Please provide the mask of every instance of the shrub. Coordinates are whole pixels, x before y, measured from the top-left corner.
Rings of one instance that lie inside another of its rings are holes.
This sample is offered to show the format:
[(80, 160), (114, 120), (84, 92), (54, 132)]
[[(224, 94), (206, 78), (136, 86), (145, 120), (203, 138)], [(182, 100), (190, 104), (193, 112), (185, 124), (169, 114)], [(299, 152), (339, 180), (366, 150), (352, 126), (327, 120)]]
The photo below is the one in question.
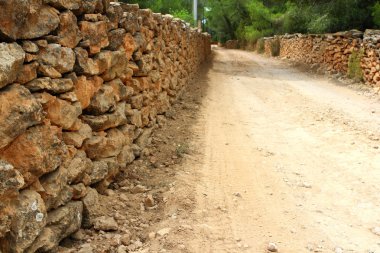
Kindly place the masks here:
[(278, 37), (274, 38), (271, 42), (271, 55), (275, 57), (280, 55), (280, 51), (281, 43), (279, 38)]
[(264, 38), (263, 40), (262, 38), (258, 40), (256, 46), (257, 52), (261, 54), (263, 54), (265, 51), (265, 43)]
[(361, 60), (364, 54), (364, 50), (362, 49), (358, 51), (353, 51), (349, 58), (348, 67), (348, 77), (355, 80), (356, 81), (362, 81), (363, 79), (363, 72), (361, 68)]

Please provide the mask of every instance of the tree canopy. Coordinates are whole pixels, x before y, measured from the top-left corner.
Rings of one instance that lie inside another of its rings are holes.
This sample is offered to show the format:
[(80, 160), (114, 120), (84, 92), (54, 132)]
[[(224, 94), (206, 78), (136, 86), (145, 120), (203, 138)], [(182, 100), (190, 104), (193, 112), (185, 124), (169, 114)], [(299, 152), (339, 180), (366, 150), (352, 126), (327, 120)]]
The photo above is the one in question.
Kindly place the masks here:
[[(271, 36), (276, 34), (293, 33), (299, 32), (304, 33), (321, 33), (334, 32), (354, 29), (363, 30), (369, 28), (380, 28), (380, 0), (304, 0), (198, 0), (199, 4), (199, 19), (202, 19), (206, 30), (212, 34), (215, 39), (222, 41), (230, 39), (238, 39), (248, 41), (255, 41), (259, 38), (265, 36)], [(123, 0), (126, 1), (139, 3), (142, 8), (150, 8), (154, 11), (164, 13), (168, 13), (192, 23), (192, 0)]]

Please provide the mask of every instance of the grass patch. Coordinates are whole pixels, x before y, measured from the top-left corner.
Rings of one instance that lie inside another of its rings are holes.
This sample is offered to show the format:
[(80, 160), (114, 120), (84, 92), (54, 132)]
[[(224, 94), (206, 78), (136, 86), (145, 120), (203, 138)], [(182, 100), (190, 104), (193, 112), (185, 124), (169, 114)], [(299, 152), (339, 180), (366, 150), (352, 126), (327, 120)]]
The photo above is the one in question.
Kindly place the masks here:
[(363, 72), (361, 68), (361, 61), (364, 55), (364, 51), (365, 50), (361, 49), (358, 51), (353, 51), (349, 58), (348, 65), (348, 77), (355, 80), (356, 81), (362, 81), (363, 79)]

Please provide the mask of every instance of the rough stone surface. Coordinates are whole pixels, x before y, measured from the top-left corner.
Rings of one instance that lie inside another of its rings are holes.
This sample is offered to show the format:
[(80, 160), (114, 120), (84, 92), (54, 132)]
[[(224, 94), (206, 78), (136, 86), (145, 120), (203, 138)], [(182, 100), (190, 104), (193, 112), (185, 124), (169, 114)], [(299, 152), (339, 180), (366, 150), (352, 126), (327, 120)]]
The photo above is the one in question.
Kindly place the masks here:
[(44, 4), (42, 0), (26, 0), (22, 1), (16, 0), (18, 1), (0, 1), (0, 35), (3, 35), (14, 40), (21, 39), (34, 39), (48, 34), (57, 28), (59, 21), (58, 11), (52, 7)]
[(18, 137), (8, 146), (0, 152), (0, 158), (12, 164), (23, 176), (27, 187), (41, 176), (58, 168), (61, 164), (67, 152), (66, 146), (64, 144), (58, 137), (60, 130), (56, 127), (48, 125), (39, 125), (30, 128), (24, 133)]
[(121, 152), (124, 142), (123, 138), (124, 136), (120, 130), (116, 129), (111, 129), (107, 131), (106, 135), (93, 136), (93, 137), (89, 139), (84, 142), (83, 149), (86, 151), (87, 155), (90, 159), (98, 159), (111, 157), (115, 157)]
[(71, 79), (65, 78), (56, 79), (52, 79), (49, 77), (41, 77), (43, 78), (38, 78), (33, 80), (30, 82), (25, 84), (25, 87), (29, 89), (32, 92), (42, 91), (46, 91), (53, 94), (57, 94), (64, 93), (70, 91), (74, 88), (73, 82)]
[(84, 228), (88, 228), (94, 225), (95, 221), (96, 218), (99, 217), (99, 211), (97, 208), (99, 202), (99, 198), (98, 193), (95, 189), (90, 188), (87, 195), (86, 196), (83, 200), (83, 205), (84, 209), (83, 214), (83, 226)]
[(125, 103), (119, 103), (116, 108), (115, 112), (101, 115), (100, 116), (84, 115), (82, 116), (82, 120), (86, 123), (91, 126), (91, 128), (95, 131), (104, 131), (108, 129), (118, 127), (116, 126), (124, 125), (127, 121), (125, 114)]
[[(0, 43), (0, 88), (1, 88), (11, 83), (16, 80), (18, 74), (22, 69), (25, 53), (20, 45), (14, 43), (10, 44), (4, 43)], [(1, 2), (0, 4), (0, 10), (1, 8)], [(0, 16), (1, 18), (1, 13)]]
[(29, 190), (25, 190), (19, 195), (18, 203), (15, 210), (15, 214), (12, 220), (10, 234), (9, 232), (0, 244), (1, 248), (4, 252), (12, 252), (21, 253), (29, 247), (38, 236), (46, 225), (47, 215), (46, 209), (43, 200), (37, 192)]
[(27, 89), (19, 85), (15, 84), (7, 87), (0, 93), (0, 149), (5, 147), (18, 136), (24, 132), (28, 128), (41, 122), (43, 118), (42, 107), (40, 103), (35, 99)]
[[(162, 126), (163, 116), (188, 84), (196, 77), (200, 65), (210, 54), (210, 36), (189, 27), (182, 21), (155, 14), (148, 10), (139, 10), (138, 6), (106, 0), (24, 0), (0, 1), (0, 41), (9, 43), (0, 43), (0, 252), (23, 252), (27, 253), (46, 252), (68, 253), (74, 252), (58, 245), (65, 237), (78, 230), (82, 223), (85, 228), (95, 227), (104, 230), (118, 229), (116, 224), (98, 211), (103, 208), (103, 197), (97, 194), (112, 194), (111, 187), (121, 171), (129, 171), (128, 166), (138, 157), (149, 154), (150, 133), (158, 124)], [(30, 199), (39, 199), (32, 209), (39, 210), (38, 223), (31, 219), (36, 213), (24, 210)], [(154, 207), (155, 202), (152, 196), (143, 196), (142, 201), (146, 208)], [(124, 252), (133, 249), (122, 245), (117, 246), (117, 238), (113, 250)], [(99, 249), (84, 246), (78, 252), (94, 252)], [(137, 238), (132, 247), (141, 247), (141, 240)], [(83, 223), (81, 216), (83, 204)]]
[(77, 104), (72, 104), (64, 100), (55, 97), (44, 106), (47, 114), (47, 118), (49, 118), (52, 124), (56, 125), (63, 128), (63, 129), (70, 130), (74, 124), (75, 124), (78, 119), (78, 116), (81, 115), (82, 111), (79, 103)]
[(31, 62), (33, 63), (23, 65), (22, 68), (18, 74), (15, 82), (22, 84), (24, 84), (28, 82), (33, 80), (33, 79), (37, 78), (37, 69), (39, 66), (40, 65), (36, 62)]
[(109, 42), (107, 34), (107, 25), (106, 21), (92, 22), (83, 21), (79, 23), (79, 28), (83, 36), (83, 39), (88, 41), (90, 54), (94, 54), (99, 53), (101, 49), (108, 46)]
[(40, 50), (39, 55), (39, 60), (40, 64), (44, 64), (52, 67), (58, 71), (60, 73), (66, 73), (72, 71), (74, 67), (75, 61), (75, 55), (74, 51), (70, 48), (66, 47), (62, 47), (61, 45), (57, 44), (49, 44), (47, 47)]
[(2, 237), (10, 230), (11, 220), (14, 213), (14, 203), (13, 199), (17, 198), (19, 194), (19, 190), (24, 186), (24, 180), (21, 174), (10, 164), (4, 161), (0, 160), (0, 237)]
[(92, 135), (92, 130), (90, 126), (86, 124), (80, 123), (79, 130), (77, 131), (67, 132), (63, 132), (62, 135), (64, 142), (68, 145), (72, 145), (78, 148), (82, 147), (83, 143), (84, 140), (89, 139)]
[(25, 253), (42, 252), (46, 252), (54, 249), (58, 245), (61, 240), (80, 229), (82, 220), (83, 203), (79, 201), (72, 201), (66, 205), (52, 211), (48, 213), (46, 226), (41, 233), (34, 242), (32, 246)]
[(41, 185), (41, 189), (37, 191), (41, 196), (45, 203), (47, 210), (55, 209), (67, 203), (71, 200), (73, 194), (70, 188), (67, 183), (68, 181), (68, 174), (66, 166), (61, 166), (56, 170), (43, 176), (39, 180)]
[(58, 9), (59, 9), (78, 10), (82, 5), (82, 0), (44, 0), (45, 3), (50, 5)]
[(86, 112), (89, 114), (94, 115), (101, 115), (107, 113), (107, 112), (115, 110), (116, 106), (116, 98), (114, 94), (114, 89), (110, 86), (102, 86), (98, 91), (92, 98), (90, 102), (90, 105), (86, 108)]
[(96, 230), (109, 231), (114, 231), (118, 230), (118, 225), (114, 218), (112, 217), (107, 217), (103, 216), (95, 219), (94, 223), (94, 227)]
[[(58, 37), (57, 42), (61, 45), (65, 47), (74, 48), (77, 46), (82, 37), (77, 24), (77, 19), (75, 15), (70, 11), (67, 11), (60, 14), (60, 21), (57, 34)], [(69, 2), (71, 1), (67, 1), (61, 0), (63, 2)]]
[(68, 183), (72, 184), (73, 183), (77, 183), (81, 182), (86, 173), (91, 173), (92, 169), (92, 164), (91, 160), (87, 157), (85, 152), (81, 150), (78, 150), (74, 158), (72, 159), (67, 168), (67, 179)]
[(76, 94), (78, 99), (82, 106), (82, 109), (86, 109), (90, 104), (91, 100), (94, 95), (100, 88), (103, 83), (103, 79), (99, 78), (101, 77), (96, 77), (88, 78), (85, 76), (79, 76), (75, 81), (75, 86), (74, 91)]

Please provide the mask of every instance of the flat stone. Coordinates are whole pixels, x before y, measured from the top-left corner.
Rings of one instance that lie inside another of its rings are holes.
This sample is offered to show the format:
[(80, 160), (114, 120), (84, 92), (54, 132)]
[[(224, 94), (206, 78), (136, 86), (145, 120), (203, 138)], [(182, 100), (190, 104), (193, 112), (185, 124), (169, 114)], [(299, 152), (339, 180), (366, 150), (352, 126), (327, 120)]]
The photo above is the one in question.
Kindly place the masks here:
[(36, 43), (35, 43), (31, 41), (24, 40), (23, 42), (22, 40), (22, 47), (25, 52), (30, 53), (37, 53), (39, 52), (39, 48)]
[(101, 115), (100, 116), (84, 115), (81, 116), (82, 120), (89, 125), (90, 125), (94, 132), (95, 131), (104, 131), (108, 129), (113, 128), (120, 126), (121, 126), (127, 123), (127, 120), (125, 114), (125, 103), (119, 103), (116, 107), (116, 108), (115, 112)]
[(53, 67), (48, 65), (42, 64), (40, 64), (38, 68), (38, 73), (41, 77), (42, 76), (53, 78), (61, 78), (62, 76), (63, 75), (59, 72)]
[(67, 9), (68, 10), (78, 10), (82, 5), (82, 0), (44, 0), (45, 3), (50, 5), (58, 9), (63, 10)]
[(68, 78), (52, 79), (49, 77), (43, 77), (41, 78), (37, 78), (30, 82), (25, 84), (25, 87), (29, 89), (29, 90), (33, 92), (46, 91), (53, 94), (59, 94), (64, 93), (70, 91), (74, 89), (74, 85), (72, 80)]

